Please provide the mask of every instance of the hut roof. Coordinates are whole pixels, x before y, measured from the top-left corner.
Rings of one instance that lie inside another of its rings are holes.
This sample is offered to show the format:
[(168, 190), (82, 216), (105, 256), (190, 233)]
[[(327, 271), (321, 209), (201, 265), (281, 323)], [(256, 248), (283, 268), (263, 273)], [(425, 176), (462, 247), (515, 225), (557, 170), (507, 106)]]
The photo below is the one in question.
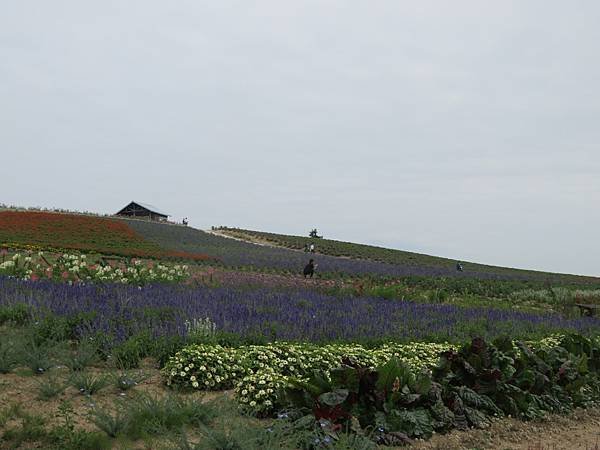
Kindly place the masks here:
[(155, 213), (166, 216), (170, 216), (171, 215), (167, 213), (150, 204), (134, 201), (132, 202)]
[(138, 205), (139, 206), (156, 214), (168, 217), (171, 215), (167, 213), (150, 204), (136, 201), (132, 201), (129, 203), (116, 214), (118, 214), (132, 204)]

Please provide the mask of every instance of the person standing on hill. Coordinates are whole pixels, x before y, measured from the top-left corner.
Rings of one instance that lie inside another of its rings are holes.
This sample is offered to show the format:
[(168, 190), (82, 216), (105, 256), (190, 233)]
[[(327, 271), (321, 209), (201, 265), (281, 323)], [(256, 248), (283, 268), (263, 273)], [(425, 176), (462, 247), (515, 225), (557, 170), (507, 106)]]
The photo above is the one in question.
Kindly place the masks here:
[(463, 272), (463, 266), (461, 262), (459, 260), (456, 264), (456, 270), (460, 272)]
[(313, 277), (315, 269), (318, 266), (315, 264), (313, 259), (310, 259), (308, 264), (305, 267), (303, 272), (305, 279), (308, 275), (311, 279)]
[(314, 243), (311, 243), (309, 248), (311, 253), (314, 253), (315, 251), (315, 247)]

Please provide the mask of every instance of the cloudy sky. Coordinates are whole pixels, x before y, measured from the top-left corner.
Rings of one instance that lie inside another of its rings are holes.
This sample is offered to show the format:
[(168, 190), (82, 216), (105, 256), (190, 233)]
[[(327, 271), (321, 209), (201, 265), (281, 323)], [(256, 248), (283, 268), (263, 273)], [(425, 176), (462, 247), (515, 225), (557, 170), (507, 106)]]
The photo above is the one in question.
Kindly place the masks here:
[(0, 16), (0, 203), (113, 212), (133, 199), (158, 205), (179, 220), (186, 215), (194, 226), (226, 225), (303, 235), (316, 226), (325, 236), (493, 264), (575, 273), (600, 275), (600, 5), (599, 1), (517, 1), (283, 0), (262, 1), (4, 0)]

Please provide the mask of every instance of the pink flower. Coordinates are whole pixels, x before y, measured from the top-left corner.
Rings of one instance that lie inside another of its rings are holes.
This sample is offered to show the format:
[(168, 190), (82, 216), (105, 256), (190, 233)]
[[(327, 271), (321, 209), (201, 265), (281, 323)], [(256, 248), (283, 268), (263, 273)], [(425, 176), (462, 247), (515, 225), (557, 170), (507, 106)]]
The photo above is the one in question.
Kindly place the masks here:
[(32, 273), (30, 277), (31, 282), (32, 281), (36, 281), (39, 280), (39, 276), (37, 274), (33, 273)]
[(63, 279), (67, 279), (69, 276), (68, 271), (67, 273), (66, 271), (62, 273), (62, 277)]

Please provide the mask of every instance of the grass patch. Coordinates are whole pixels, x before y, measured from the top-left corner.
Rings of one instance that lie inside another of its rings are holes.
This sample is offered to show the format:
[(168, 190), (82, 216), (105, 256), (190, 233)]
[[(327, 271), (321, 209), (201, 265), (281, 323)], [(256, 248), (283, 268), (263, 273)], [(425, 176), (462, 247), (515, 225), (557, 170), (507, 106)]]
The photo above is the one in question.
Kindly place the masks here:
[(110, 382), (109, 377), (102, 375), (95, 375), (87, 373), (76, 373), (70, 377), (70, 382), (72, 386), (79, 390), (82, 395), (94, 395), (102, 389), (106, 387)]
[(63, 392), (64, 392), (68, 384), (60, 380), (57, 376), (53, 374), (49, 374), (47, 378), (43, 379), (38, 382), (38, 393), (37, 398), (40, 400), (46, 401), (50, 400), (54, 398)]

